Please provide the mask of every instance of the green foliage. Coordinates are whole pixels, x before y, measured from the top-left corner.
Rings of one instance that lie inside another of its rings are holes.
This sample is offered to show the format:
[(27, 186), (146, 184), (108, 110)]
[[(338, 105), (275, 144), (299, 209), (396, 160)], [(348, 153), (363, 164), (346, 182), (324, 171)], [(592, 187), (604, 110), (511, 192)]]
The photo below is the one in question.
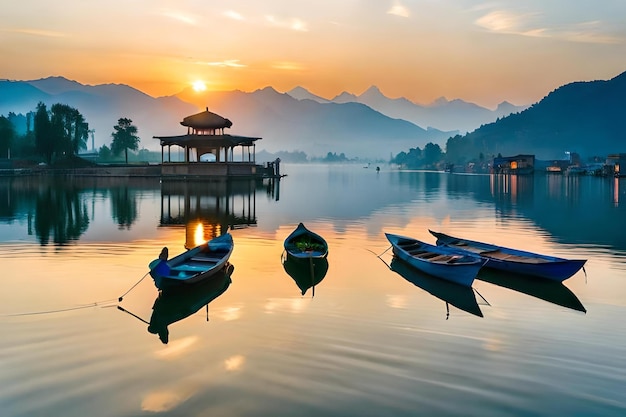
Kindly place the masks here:
[(113, 155), (109, 147), (105, 145), (104, 145), (99, 149), (98, 156), (99, 160), (104, 161), (108, 161), (111, 159)]
[(296, 248), (302, 252), (313, 251), (325, 251), (325, 246), (317, 241), (312, 240), (310, 236), (306, 235), (302, 235), (292, 242)]
[(10, 158), (10, 149), (16, 138), (16, 134), (13, 125), (8, 118), (0, 115), (0, 158)]
[(408, 153), (404, 152), (401, 152), (393, 158), (392, 158), (390, 162), (411, 169), (418, 169), (422, 168), (427, 169), (431, 169), (436, 168), (439, 164), (443, 162), (444, 155), (439, 145), (431, 143), (427, 143), (423, 151), (418, 147), (410, 149)]
[(87, 123), (81, 113), (77, 110), (67, 105), (58, 103), (53, 105), (49, 111), (43, 102), (38, 103), (34, 119), (35, 145), (36, 152), (43, 156), (47, 163), (50, 164), (55, 154), (64, 155), (68, 157), (76, 156), (81, 149), (86, 149), (86, 141), (88, 137), (89, 128)]
[(52, 126), (52, 133), (56, 143), (56, 151), (68, 155), (77, 155), (80, 150), (87, 149), (86, 144), (89, 132), (89, 127), (82, 114), (76, 109), (64, 104), (57, 103), (52, 105), (50, 121)]
[(55, 145), (52, 131), (52, 127), (46, 105), (42, 102), (38, 102), (37, 108), (34, 120), (35, 142), (35, 146), (36, 152), (43, 156), (46, 162), (50, 165), (55, 149)]
[(118, 155), (124, 150), (126, 163), (128, 163), (128, 149), (137, 150), (140, 139), (137, 135), (138, 130), (137, 127), (132, 124), (132, 120), (128, 118), (120, 118), (117, 125), (114, 128), (112, 135), (113, 140), (111, 146), (111, 150), (114, 155)]
[(308, 158), (306, 153), (301, 151), (280, 151), (272, 154), (281, 159), (282, 162), (299, 163), (307, 162), (307, 158)]
[(345, 162), (349, 161), (349, 160), (344, 153), (342, 153), (338, 155), (335, 153), (328, 152), (326, 157), (321, 160), (324, 162)]

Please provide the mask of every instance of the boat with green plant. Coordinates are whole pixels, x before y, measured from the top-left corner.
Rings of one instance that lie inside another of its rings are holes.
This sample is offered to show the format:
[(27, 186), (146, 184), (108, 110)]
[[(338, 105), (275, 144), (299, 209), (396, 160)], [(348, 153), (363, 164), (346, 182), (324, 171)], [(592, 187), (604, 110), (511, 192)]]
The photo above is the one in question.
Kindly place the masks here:
[(288, 255), (298, 259), (319, 258), (325, 258), (328, 254), (328, 245), (324, 238), (318, 234), (306, 228), (303, 223), (299, 223), (295, 230), (287, 236), (284, 242), (284, 248)]

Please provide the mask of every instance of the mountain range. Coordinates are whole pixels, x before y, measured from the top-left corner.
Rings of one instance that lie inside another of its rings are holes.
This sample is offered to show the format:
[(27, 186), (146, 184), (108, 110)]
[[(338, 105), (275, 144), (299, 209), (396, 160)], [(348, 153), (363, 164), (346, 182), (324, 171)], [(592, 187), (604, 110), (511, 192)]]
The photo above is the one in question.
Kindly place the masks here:
[(419, 126), (446, 131), (456, 131), (463, 134), (473, 130), (484, 124), (493, 122), (499, 118), (524, 110), (529, 106), (517, 106), (505, 101), (499, 104), (494, 111), (459, 99), (449, 101), (443, 97), (439, 98), (429, 105), (423, 105), (415, 103), (403, 97), (394, 99), (386, 97), (377, 86), (372, 86), (360, 95), (355, 95), (347, 92), (343, 92), (332, 99), (328, 100), (315, 95), (300, 86), (286, 92), (293, 97), (302, 100), (308, 99), (323, 103), (333, 102), (338, 103), (356, 102), (364, 104), (388, 116), (409, 121)]
[[(608, 81), (574, 82), (555, 89), (540, 101), (525, 109), (504, 102), (494, 112), (460, 100), (439, 100), (428, 106), (420, 106), (404, 98), (391, 99), (384, 96), (377, 87), (372, 87), (359, 96), (345, 92), (330, 100), (315, 96), (300, 86), (284, 94), (268, 87), (251, 92), (233, 91), (194, 92), (190, 87), (173, 96), (155, 98), (129, 86), (120, 84), (86, 85), (60, 77), (26, 81), (0, 80), (0, 115), (34, 111), (39, 100), (47, 104), (64, 103), (76, 108), (82, 113), (95, 133), (95, 148), (111, 144), (111, 133), (119, 117), (129, 117), (138, 128), (142, 148), (159, 150), (158, 142), (153, 136), (178, 135), (187, 132), (180, 124), (184, 117), (207, 109), (231, 120), (234, 126), (228, 133), (264, 138), (257, 145), (257, 152), (300, 151), (312, 156), (325, 156), (328, 152), (343, 153), (349, 158), (386, 159), (402, 151), (417, 147), (423, 148), (429, 141), (438, 144), (445, 150), (449, 138), (453, 137), (462, 155), (473, 158), (475, 153), (508, 155), (519, 153), (531, 153), (542, 159), (562, 158), (566, 151), (589, 155), (602, 155), (624, 151), (625, 143), (623, 124), (626, 101), (626, 72)], [(437, 125), (436, 118), (447, 119), (449, 130), (440, 130), (429, 126)], [(472, 133), (463, 134), (470, 124), (474, 125)]]
[(584, 157), (605, 157), (607, 154), (626, 153), (626, 131), (623, 124), (626, 119), (626, 71), (612, 79), (570, 83), (556, 89), (526, 110), (501, 119), (494, 123), (487, 124), (457, 140), (465, 150), (470, 149), (477, 153), (511, 155), (522, 153), (533, 154), (542, 159), (567, 159), (566, 153), (576, 152)]
[(210, 110), (230, 119), (234, 124), (233, 131), (246, 136), (259, 136), (265, 138), (256, 146), (271, 152), (283, 150), (302, 151), (310, 155), (323, 156), (329, 152), (342, 153), (349, 157), (374, 158), (388, 159), (389, 155), (413, 147), (423, 148), (428, 142), (442, 143), (455, 132), (445, 132), (434, 129), (425, 129), (405, 120), (392, 118), (361, 103), (350, 102), (344, 103), (322, 103), (312, 100), (299, 100), (286, 93), (278, 93), (272, 86), (249, 93), (239, 91), (207, 92), (200, 94), (188, 88), (175, 96), (182, 100), (204, 106)]
[[(429, 127), (425, 129), (408, 119), (421, 120), (428, 127), (435, 118), (449, 118), (451, 107), (439, 103), (440, 112), (430, 111), (434, 116), (430, 119), (415, 115), (425, 109), (404, 99), (387, 99), (375, 86), (360, 96), (349, 96), (347, 92), (331, 101), (317, 98), (302, 88), (297, 88), (288, 93), (281, 93), (270, 87), (251, 92), (231, 91), (198, 93), (189, 88), (173, 96), (155, 98), (129, 86), (120, 84), (85, 85), (59, 76), (27, 81), (0, 81), (0, 114), (6, 115), (10, 112), (25, 114), (35, 110), (38, 102), (43, 102), (49, 107), (55, 103), (64, 103), (78, 109), (85, 117), (94, 133), (96, 148), (110, 144), (113, 128), (119, 117), (129, 117), (138, 128), (142, 147), (153, 150), (158, 150), (158, 142), (151, 137), (186, 133), (180, 122), (184, 117), (206, 109), (230, 119), (235, 125), (230, 133), (265, 138), (258, 143), (259, 149), (271, 152), (284, 151), (302, 151), (313, 156), (324, 156), (327, 152), (344, 153), (349, 157), (384, 158), (412, 147), (423, 148), (428, 141), (444, 145), (446, 139), (462, 130), (477, 108), (482, 118), (489, 110), (458, 100), (448, 103), (457, 108), (455, 117), (461, 122), (458, 126), (448, 123), (453, 129), (445, 131)], [(473, 123), (477, 128), (483, 120), (476, 118)], [(407, 118), (397, 117), (404, 114)], [(497, 117), (494, 113), (491, 120)]]
[[(181, 133), (180, 121), (185, 117), (198, 111), (197, 107), (173, 97), (163, 97), (155, 98), (129, 86), (119, 84), (85, 85), (60, 77), (49, 77), (44, 79), (28, 81), (0, 81), (0, 115), (8, 115), (9, 112), (25, 114), (36, 110), (37, 103), (42, 102), (50, 108), (51, 104), (62, 103), (75, 108), (84, 116), (89, 125), (90, 129), (94, 129), (95, 148), (105, 145), (110, 146), (112, 133), (119, 117), (129, 117), (137, 127), (141, 141), (140, 146), (149, 149), (158, 149), (158, 141), (151, 138), (155, 135), (175, 135)], [(19, 130), (26, 130), (24, 125)], [(87, 148), (91, 148), (90, 142)]]

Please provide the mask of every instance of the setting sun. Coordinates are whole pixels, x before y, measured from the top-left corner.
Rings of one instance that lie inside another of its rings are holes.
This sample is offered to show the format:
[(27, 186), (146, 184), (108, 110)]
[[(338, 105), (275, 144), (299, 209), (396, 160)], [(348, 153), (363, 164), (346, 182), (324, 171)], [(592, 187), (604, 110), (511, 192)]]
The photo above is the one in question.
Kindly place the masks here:
[(199, 80), (192, 82), (192, 88), (197, 92), (201, 92), (206, 90), (206, 85), (204, 82), (204, 81)]

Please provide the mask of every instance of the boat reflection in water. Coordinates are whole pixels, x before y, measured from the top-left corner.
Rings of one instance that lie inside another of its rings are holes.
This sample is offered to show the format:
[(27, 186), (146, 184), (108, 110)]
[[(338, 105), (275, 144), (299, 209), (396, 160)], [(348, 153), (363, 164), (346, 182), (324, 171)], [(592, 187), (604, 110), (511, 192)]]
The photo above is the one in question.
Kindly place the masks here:
[(199, 311), (202, 307), (206, 306), (208, 319), (208, 304), (226, 291), (232, 282), (231, 278), (234, 268), (233, 264), (228, 264), (223, 270), (217, 273), (210, 279), (194, 284), (187, 286), (168, 289), (160, 291), (152, 307), (153, 311), (149, 322), (148, 331), (153, 334), (157, 334), (163, 343), (167, 344), (169, 340), (169, 325), (186, 318)]
[(411, 283), (445, 302), (447, 311), (446, 320), (449, 316), (449, 304), (459, 309), (479, 317), (484, 317), (476, 299), (474, 291), (471, 287), (456, 284), (453, 282), (425, 274), (417, 270), (402, 260), (394, 256), (391, 262), (391, 270), (395, 272)]
[(328, 261), (326, 257), (320, 258), (296, 258), (286, 253), (284, 253), (282, 260), (284, 269), (287, 274), (293, 279), (303, 295), (311, 288), (313, 297), (315, 294), (315, 286), (319, 284), (326, 276), (329, 266)]
[(481, 269), (476, 279), (487, 282), (525, 294), (557, 305), (586, 313), (586, 309), (574, 293), (561, 282), (508, 272), (488, 269)]

